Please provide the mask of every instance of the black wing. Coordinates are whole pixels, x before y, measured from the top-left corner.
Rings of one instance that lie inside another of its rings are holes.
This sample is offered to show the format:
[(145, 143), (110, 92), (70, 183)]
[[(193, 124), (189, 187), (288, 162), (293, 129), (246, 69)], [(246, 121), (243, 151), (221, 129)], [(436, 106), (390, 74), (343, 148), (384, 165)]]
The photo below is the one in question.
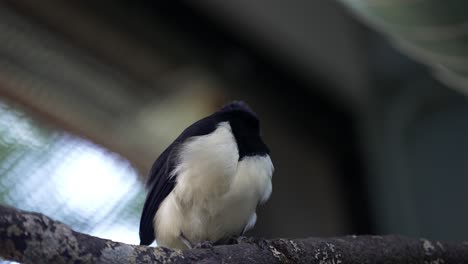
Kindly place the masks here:
[(146, 198), (140, 222), (140, 227), (139, 231), (140, 239), (140, 245), (150, 245), (155, 239), (153, 221), (155, 215), (160, 205), (173, 189), (175, 185), (175, 177), (170, 178), (171, 173), (175, 165), (175, 161), (173, 156), (176, 148), (174, 142), (160, 155), (153, 165), (149, 175), (149, 179), (147, 183), (148, 194)]
[(147, 183), (148, 194), (144, 206), (140, 222), (140, 228), (139, 232), (140, 238), (140, 245), (150, 245), (155, 239), (155, 235), (153, 221), (155, 215), (161, 204), (164, 200), (175, 187), (177, 175), (170, 177), (177, 164), (178, 147), (188, 138), (195, 136), (210, 134), (215, 128), (217, 123), (221, 120), (216, 116), (212, 115), (196, 122), (183, 131), (181, 135), (160, 155), (153, 165), (149, 175), (149, 179)]

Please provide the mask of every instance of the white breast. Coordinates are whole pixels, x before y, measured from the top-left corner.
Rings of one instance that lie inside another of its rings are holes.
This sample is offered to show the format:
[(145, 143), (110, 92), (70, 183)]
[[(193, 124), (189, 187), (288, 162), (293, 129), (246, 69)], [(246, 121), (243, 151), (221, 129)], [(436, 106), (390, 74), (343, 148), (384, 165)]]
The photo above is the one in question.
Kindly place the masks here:
[(185, 248), (185, 245), (178, 239), (181, 232), (192, 244), (207, 240), (213, 241), (241, 234), (245, 227), (250, 228), (255, 224), (256, 217), (255, 210), (258, 204), (267, 200), (272, 192), (271, 178), (273, 171), (273, 166), (269, 156), (248, 156), (239, 161), (237, 145), (228, 122), (222, 122), (212, 134), (196, 137), (185, 143), (179, 151), (179, 166), (175, 169), (174, 176), (177, 175), (177, 183), (175, 188), (166, 198), (161, 205), (154, 219), (157, 245), (178, 248)]

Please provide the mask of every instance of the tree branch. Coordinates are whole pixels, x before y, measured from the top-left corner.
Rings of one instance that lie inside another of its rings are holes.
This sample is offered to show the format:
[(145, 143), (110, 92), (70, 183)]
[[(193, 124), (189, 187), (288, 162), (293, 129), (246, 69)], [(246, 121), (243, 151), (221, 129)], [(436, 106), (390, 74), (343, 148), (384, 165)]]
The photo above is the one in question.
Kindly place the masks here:
[(206, 263), (335, 263), (468, 263), (468, 242), (453, 243), (434, 241), (423, 239), (413, 239), (400, 236), (353, 236), (322, 239), (318, 238), (298, 239), (277, 239), (269, 240), (250, 238), (239, 244), (218, 246), (184, 251), (125, 244), (99, 238), (76, 232), (60, 222), (51, 219), (41, 214), (22, 211), (9, 207), (0, 205), (0, 257), (11, 260), (27, 263), (134, 263), (191, 263), (196, 261)]

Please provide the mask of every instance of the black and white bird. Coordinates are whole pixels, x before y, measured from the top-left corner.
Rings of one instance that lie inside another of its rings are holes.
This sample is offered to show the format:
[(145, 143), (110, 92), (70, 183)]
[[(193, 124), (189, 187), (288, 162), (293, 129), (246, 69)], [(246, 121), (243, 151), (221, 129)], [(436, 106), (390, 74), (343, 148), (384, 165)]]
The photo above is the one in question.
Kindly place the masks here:
[(256, 224), (256, 207), (270, 197), (272, 190), (271, 180), (274, 168), (269, 155), (269, 150), (263, 141), (260, 134), (259, 119), (245, 102), (236, 101), (226, 105), (211, 115), (196, 122), (184, 130), (175, 140), (158, 158), (152, 166), (147, 184), (148, 193), (142, 213), (139, 232), (141, 245), (150, 245), (155, 239), (158, 245), (173, 248), (185, 249), (206, 241), (217, 242), (241, 235)]

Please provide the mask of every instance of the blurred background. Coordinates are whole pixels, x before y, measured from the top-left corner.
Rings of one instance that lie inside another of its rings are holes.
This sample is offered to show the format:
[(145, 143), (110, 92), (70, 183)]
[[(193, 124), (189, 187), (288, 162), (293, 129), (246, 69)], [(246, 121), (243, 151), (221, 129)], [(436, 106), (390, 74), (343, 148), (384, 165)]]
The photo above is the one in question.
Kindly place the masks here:
[(211, 113), (230, 100), (241, 99), (249, 103), (261, 118), (263, 138), (270, 147), (275, 167), (272, 199), (260, 209), (256, 227), (249, 235), (268, 237), (338, 236), (352, 234), (398, 234), (447, 240), (468, 240), (468, 103), (465, 96), (468, 91), (468, 4), (463, 1), (448, 0), (388, 1), (363, 0), (223, 1), (206, 0), (192, 1), (50, 1), (17, 0), (0, 2), (0, 202), (25, 210), (41, 212), (82, 232), (126, 243), (138, 243), (138, 224), (145, 196), (144, 183), (148, 171), (156, 157), (191, 123)]

